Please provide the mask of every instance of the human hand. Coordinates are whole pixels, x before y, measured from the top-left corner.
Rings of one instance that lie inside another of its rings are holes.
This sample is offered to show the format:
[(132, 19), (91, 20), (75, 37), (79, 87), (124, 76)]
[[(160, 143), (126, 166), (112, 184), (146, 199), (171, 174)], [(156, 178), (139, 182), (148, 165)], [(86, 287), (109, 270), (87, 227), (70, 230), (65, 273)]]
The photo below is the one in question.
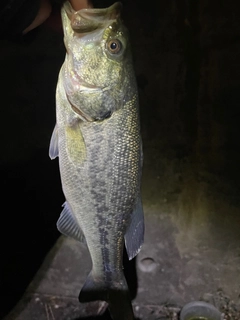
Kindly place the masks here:
[[(25, 34), (37, 27), (47, 20), (51, 14), (52, 10), (52, 6), (51, 5), (50, 0), (41, 0), (40, 7), (37, 15), (34, 20), (23, 32), (23, 34)], [(91, 2), (90, 0), (71, 0), (68, 2), (70, 2), (74, 10), (78, 11), (84, 8), (88, 8), (92, 7)]]
[(50, 15), (52, 10), (52, 6), (51, 5), (50, 0), (41, 0), (40, 7), (37, 15), (34, 20), (23, 32), (24, 35), (33, 29), (37, 27), (45, 21)]
[(91, 8), (92, 6), (91, 1), (89, 0), (70, 0), (71, 6), (72, 4), (73, 9), (77, 11), (82, 9), (85, 8)]

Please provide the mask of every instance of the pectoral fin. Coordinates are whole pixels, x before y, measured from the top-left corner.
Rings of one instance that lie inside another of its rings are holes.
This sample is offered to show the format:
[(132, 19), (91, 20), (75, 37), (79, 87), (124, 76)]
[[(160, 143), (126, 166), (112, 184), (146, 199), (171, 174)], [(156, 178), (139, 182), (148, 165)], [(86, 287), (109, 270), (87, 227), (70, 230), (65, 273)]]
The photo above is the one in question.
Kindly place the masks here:
[(60, 232), (65, 235), (73, 238), (78, 241), (86, 243), (85, 242), (85, 238), (83, 233), (81, 229), (73, 215), (69, 206), (67, 202), (66, 201), (63, 205), (64, 208), (62, 212), (61, 213), (60, 217), (57, 222), (57, 227)]
[(132, 215), (130, 224), (125, 235), (125, 244), (129, 259), (130, 260), (134, 258), (138, 253), (139, 252), (144, 241), (144, 218), (142, 205), (141, 198), (139, 197)]
[(74, 165), (78, 166), (82, 165), (82, 164), (86, 158), (86, 149), (84, 140), (78, 123), (74, 124), (76, 125), (66, 127), (66, 132), (65, 130), (66, 136), (66, 141), (67, 153), (69, 158), (72, 162)]
[(56, 124), (52, 134), (50, 142), (49, 152), (49, 156), (51, 160), (56, 159), (54, 158), (58, 157), (59, 153), (58, 146), (58, 131), (57, 126)]

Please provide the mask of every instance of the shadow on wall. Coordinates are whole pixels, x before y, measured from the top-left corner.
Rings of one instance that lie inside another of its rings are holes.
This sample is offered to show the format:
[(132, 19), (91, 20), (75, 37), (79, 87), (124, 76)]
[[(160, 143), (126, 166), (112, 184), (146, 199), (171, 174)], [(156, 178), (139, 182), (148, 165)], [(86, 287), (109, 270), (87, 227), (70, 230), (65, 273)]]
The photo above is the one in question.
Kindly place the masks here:
[(9, 166), (1, 166), (1, 176), (3, 184), (2, 195), (4, 209), (1, 221), (2, 228), (1, 235), (1, 291), (2, 293), (0, 313), (1, 317), (12, 308), (22, 295), (43, 261), (46, 254), (59, 236), (55, 223), (61, 209), (62, 198), (57, 166), (43, 160), (39, 152), (36, 159), (30, 159), (22, 164), (17, 164)]
[(37, 30), (35, 37), (26, 38), (24, 43), (2, 41), (0, 54), (1, 78), (1, 117), (2, 121), (0, 130), (1, 138), (1, 150), (0, 167), (2, 187), (1, 192), (2, 206), (0, 243), (1, 247), (1, 272), (0, 276), (1, 298), (0, 319), (12, 308), (21, 296), (41, 264), (46, 254), (59, 236), (56, 226), (56, 222), (61, 210), (61, 206), (64, 200), (61, 188), (58, 165), (58, 161), (51, 162), (48, 156), (48, 147), (51, 135), (55, 122), (55, 88), (59, 69), (65, 53), (62, 42), (62, 36)]

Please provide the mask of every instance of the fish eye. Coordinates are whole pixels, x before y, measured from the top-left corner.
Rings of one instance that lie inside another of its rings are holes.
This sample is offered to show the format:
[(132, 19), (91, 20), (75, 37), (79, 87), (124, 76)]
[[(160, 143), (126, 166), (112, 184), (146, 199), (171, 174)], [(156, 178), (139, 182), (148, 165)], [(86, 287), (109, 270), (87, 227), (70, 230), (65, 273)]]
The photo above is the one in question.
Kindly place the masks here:
[(113, 39), (109, 41), (108, 40), (107, 47), (108, 51), (113, 54), (117, 54), (121, 51), (122, 47), (122, 43), (117, 39)]

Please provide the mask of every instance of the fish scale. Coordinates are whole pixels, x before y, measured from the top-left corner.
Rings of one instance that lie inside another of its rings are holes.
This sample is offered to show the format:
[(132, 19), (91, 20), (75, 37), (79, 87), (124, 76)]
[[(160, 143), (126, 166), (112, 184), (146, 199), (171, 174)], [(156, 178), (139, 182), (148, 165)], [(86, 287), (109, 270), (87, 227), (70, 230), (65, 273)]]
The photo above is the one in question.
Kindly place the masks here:
[[(128, 288), (123, 272), (123, 249), (125, 244), (129, 259), (134, 258), (139, 251), (143, 242), (144, 224), (140, 190), (142, 159), (142, 150), (140, 132), (137, 87), (132, 64), (128, 33), (120, 18), (120, 3), (105, 9), (83, 9), (75, 13), (67, 1), (62, 8), (62, 17), (64, 33), (64, 42), (67, 49), (66, 58), (60, 71), (58, 81), (56, 93), (56, 125), (51, 139), (49, 152), (51, 159), (59, 157), (59, 162), (62, 186), (66, 200), (63, 210), (57, 223), (58, 231), (79, 241), (83, 241), (87, 244), (92, 262), (92, 269), (80, 293), (79, 300), (83, 302), (98, 300), (104, 300), (108, 302), (110, 311), (114, 320), (133, 320), (133, 313)], [(113, 49), (108, 46), (114, 41)], [(118, 51), (114, 52), (116, 47)]]

